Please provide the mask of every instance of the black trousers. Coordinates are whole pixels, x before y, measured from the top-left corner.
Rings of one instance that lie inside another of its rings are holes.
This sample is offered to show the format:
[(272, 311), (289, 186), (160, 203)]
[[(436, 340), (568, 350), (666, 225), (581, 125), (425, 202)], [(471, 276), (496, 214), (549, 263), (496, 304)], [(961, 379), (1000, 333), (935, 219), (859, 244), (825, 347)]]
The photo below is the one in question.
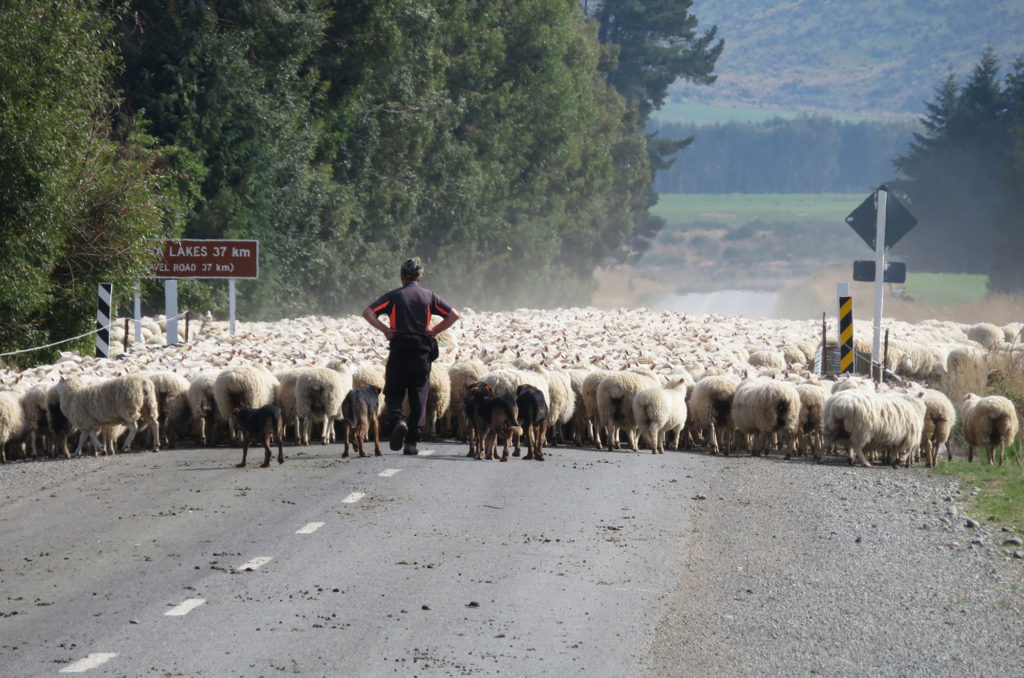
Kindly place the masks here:
[[(418, 348), (392, 346), (385, 369), (385, 385), (384, 390), (386, 417), (392, 427), (405, 420), (409, 427), (409, 433), (405, 440), (410, 443), (417, 443), (420, 439), (422, 429), (426, 424), (426, 408), (429, 391), (429, 380), (431, 365), (429, 350)], [(410, 413), (408, 420), (402, 405), (407, 394)]]

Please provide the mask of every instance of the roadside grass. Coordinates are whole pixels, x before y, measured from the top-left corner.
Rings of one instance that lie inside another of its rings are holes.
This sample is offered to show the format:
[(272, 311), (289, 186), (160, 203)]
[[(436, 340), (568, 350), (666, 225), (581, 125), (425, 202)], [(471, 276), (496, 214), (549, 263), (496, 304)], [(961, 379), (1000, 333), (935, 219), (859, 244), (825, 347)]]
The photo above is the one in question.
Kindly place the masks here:
[(956, 477), (971, 488), (979, 488), (979, 492), (968, 500), (968, 505), (976, 515), (990, 522), (1014, 528), (1018, 532), (1024, 532), (1024, 466), (1021, 461), (1024, 453), (1019, 442), (1006, 450), (1010, 458), (1001, 466), (988, 464), (984, 452), (976, 453), (974, 463), (961, 459), (937, 464), (934, 470), (938, 474)]

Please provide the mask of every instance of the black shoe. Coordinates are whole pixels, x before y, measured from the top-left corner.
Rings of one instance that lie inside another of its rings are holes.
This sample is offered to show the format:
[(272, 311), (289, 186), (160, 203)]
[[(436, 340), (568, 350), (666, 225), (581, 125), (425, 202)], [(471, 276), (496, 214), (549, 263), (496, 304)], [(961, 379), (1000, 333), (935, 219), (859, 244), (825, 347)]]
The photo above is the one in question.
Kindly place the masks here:
[(410, 443), (405, 445), (403, 454), (408, 455), (418, 455), (418, 451), (417, 447), (415, 443)]
[(402, 449), (408, 429), (406, 422), (398, 422), (393, 429), (390, 436), (389, 446), (392, 451), (396, 451)]

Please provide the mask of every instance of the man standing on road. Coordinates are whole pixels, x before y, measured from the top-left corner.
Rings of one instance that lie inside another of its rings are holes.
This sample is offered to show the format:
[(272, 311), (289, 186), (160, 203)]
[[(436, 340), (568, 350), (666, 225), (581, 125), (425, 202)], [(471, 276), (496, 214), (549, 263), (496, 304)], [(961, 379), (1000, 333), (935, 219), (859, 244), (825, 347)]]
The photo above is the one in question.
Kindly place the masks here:
[[(420, 286), (423, 268), (419, 258), (407, 259), (401, 266), (400, 273), (402, 286), (388, 292), (372, 303), (361, 314), (372, 326), (382, 331), (389, 342), (390, 350), (385, 372), (385, 416), (391, 426), (390, 447), (393, 451), (404, 448), (404, 454), (418, 455), (417, 445), (426, 422), (426, 410), (431, 364), (438, 356), (438, 348), (435, 336), (451, 326), (460, 319), (460, 314), (434, 293)], [(410, 412), (408, 422), (402, 406), (407, 393)], [(434, 314), (443, 318), (435, 327), (430, 327), (430, 319)], [(389, 324), (384, 324), (380, 319), (381, 314), (389, 317)]]

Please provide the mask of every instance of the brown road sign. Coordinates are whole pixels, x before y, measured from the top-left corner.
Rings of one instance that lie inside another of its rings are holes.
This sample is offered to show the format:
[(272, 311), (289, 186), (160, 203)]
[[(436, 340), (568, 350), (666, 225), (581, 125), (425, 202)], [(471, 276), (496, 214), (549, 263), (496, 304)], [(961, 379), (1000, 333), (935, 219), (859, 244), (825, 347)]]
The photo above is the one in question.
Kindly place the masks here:
[(150, 277), (171, 279), (192, 278), (201, 278), (254, 279), (258, 278), (258, 269), (259, 249), (257, 240), (228, 240), (182, 239), (165, 241), (162, 245), (162, 258), (153, 264), (150, 269)]

